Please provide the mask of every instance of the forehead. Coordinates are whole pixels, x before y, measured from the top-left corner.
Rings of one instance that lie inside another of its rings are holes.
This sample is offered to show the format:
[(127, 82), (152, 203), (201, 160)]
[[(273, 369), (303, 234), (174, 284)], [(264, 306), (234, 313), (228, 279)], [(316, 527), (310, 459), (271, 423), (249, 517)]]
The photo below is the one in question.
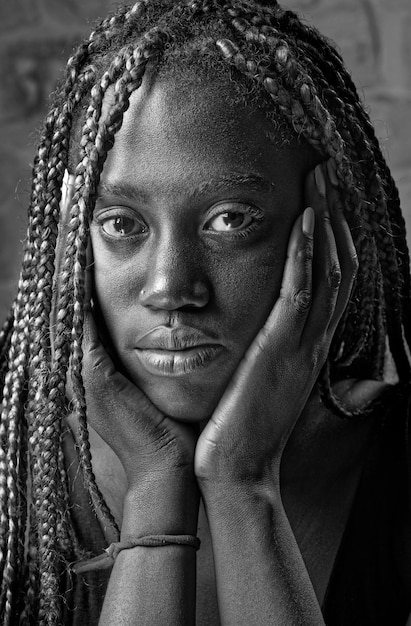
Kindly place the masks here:
[[(103, 179), (116, 177), (127, 183), (145, 181), (155, 187), (160, 176), (162, 188), (177, 181), (181, 183), (194, 179), (200, 184), (202, 178), (214, 178), (225, 174), (246, 175), (255, 174), (283, 187), (290, 183), (290, 170), (299, 173), (308, 168), (314, 157), (311, 149), (289, 133), (285, 133), (283, 127), (269, 119), (265, 111), (238, 102), (237, 94), (230, 85), (208, 79), (202, 83), (197, 80), (192, 83), (179, 84), (170, 79), (157, 79), (149, 75), (144, 78), (142, 86), (131, 95), (129, 108), (125, 113), (122, 126), (116, 136), (114, 146), (110, 152), (103, 173)], [(109, 93), (103, 108), (103, 115), (107, 112), (114, 96)]]

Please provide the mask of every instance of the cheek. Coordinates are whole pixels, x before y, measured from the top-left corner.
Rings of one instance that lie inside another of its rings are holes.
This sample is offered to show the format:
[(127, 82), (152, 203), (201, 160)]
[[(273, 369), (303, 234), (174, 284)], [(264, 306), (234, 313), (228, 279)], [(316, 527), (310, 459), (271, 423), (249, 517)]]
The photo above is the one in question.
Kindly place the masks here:
[(280, 293), (285, 257), (283, 246), (271, 246), (253, 255), (239, 255), (225, 264), (220, 263), (215, 269), (215, 278), (214, 283), (217, 308), (224, 310), (226, 319), (230, 319), (230, 326), (232, 330), (247, 338), (253, 338), (265, 321)]
[(127, 315), (137, 302), (139, 292), (142, 288), (142, 280), (136, 267), (131, 267), (123, 262), (116, 260), (110, 255), (101, 254), (97, 248), (94, 254), (94, 290), (98, 305), (111, 336), (115, 339), (116, 336), (120, 335), (124, 325), (123, 321), (127, 319)]

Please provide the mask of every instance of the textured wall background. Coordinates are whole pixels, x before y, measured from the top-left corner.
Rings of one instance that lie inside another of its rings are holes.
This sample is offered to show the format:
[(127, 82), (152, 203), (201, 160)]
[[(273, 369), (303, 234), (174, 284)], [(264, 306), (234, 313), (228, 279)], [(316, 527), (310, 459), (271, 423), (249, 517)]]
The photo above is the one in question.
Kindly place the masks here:
[[(4, 318), (14, 293), (18, 272), (18, 266), (22, 240), (25, 234), (25, 215), (29, 192), (30, 165), (32, 161), (39, 127), (46, 108), (47, 96), (52, 90), (58, 75), (75, 42), (88, 33), (92, 21), (117, 3), (107, 0), (1, 0), (0, 10), (0, 148), (0, 322)], [(305, 17), (336, 42), (365, 99), (389, 163), (399, 186), (411, 238), (411, 38), (411, 4), (409, 0), (283, 0), (284, 6), (302, 12)]]

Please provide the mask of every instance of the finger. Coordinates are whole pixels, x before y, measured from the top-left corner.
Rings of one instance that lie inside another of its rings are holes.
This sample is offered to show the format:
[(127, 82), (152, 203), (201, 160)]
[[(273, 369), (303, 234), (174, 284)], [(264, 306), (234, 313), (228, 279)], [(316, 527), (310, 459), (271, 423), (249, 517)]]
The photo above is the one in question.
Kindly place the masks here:
[(279, 333), (280, 324), (284, 324), (284, 333), (290, 333), (298, 342), (301, 335), (312, 301), (312, 272), (313, 250), (313, 240), (315, 224), (315, 214), (312, 207), (308, 205), (302, 216), (298, 217), (292, 230), (287, 251), (287, 255), (279, 298), (263, 329), (265, 333)]
[(107, 352), (100, 338), (98, 329), (93, 316), (91, 312), (87, 312), (84, 322), (83, 343), (83, 377), (86, 385), (94, 394), (99, 391), (102, 397), (110, 395), (115, 399), (116, 394), (121, 394), (125, 393), (132, 400), (141, 400), (146, 397), (141, 390), (116, 368), (115, 364), (110, 356)]
[(335, 311), (341, 279), (341, 272), (336, 242), (332, 226), (326, 192), (326, 183), (321, 165), (317, 165), (314, 171), (307, 176), (306, 183), (306, 202), (310, 202), (315, 207), (317, 215), (317, 224), (314, 245), (313, 272), (313, 302), (305, 330), (305, 336), (312, 339), (326, 334)]
[(358, 259), (356, 250), (350, 228), (343, 212), (343, 205), (338, 188), (338, 180), (335, 173), (335, 166), (331, 158), (326, 165), (327, 174), (326, 178), (327, 194), (329, 201), (331, 220), (335, 238), (341, 271), (342, 278), (334, 314), (330, 323), (330, 331), (334, 332), (348, 304), (358, 270)]
[(106, 351), (103, 344), (100, 339), (96, 323), (90, 310), (85, 313), (83, 335), (83, 369), (86, 375), (90, 378), (95, 378), (102, 379), (99, 383), (104, 384), (104, 380), (115, 374), (116, 371), (112, 360)]
[[(87, 410), (87, 420), (106, 442), (115, 449), (116, 453), (122, 458), (122, 451), (115, 446), (116, 439), (120, 431), (129, 441), (133, 440), (137, 428), (141, 431), (142, 436), (150, 432), (154, 425), (159, 425), (165, 418), (144, 393), (116, 368), (114, 363), (106, 351), (99, 337), (98, 329), (91, 313), (88, 312), (85, 319), (83, 342), (83, 363), (82, 372)], [(113, 428), (117, 429), (117, 433), (113, 432)]]
[(264, 325), (255, 338), (232, 380), (232, 385), (236, 388), (243, 387), (247, 389), (256, 385), (258, 379), (258, 389), (264, 381), (272, 381), (272, 372), (276, 361), (276, 367), (280, 367), (279, 362), (280, 357), (286, 359), (286, 354), (295, 352), (298, 348), (306, 319), (311, 305), (312, 295), (312, 271), (313, 237), (315, 222), (315, 216), (312, 208), (307, 206), (303, 215), (298, 217), (294, 225), (290, 236), (280, 295)]

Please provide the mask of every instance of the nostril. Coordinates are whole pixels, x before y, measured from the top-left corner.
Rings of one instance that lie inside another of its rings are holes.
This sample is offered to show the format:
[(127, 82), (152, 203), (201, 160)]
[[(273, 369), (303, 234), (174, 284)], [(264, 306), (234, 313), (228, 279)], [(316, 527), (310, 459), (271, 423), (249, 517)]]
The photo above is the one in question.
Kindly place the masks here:
[(163, 281), (159, 281), (153, 284), (148, 283), (139, 291), (139, 299), (142, 305), (146, 307), (171, 311), (174, 310), (184, 310), (191, 311), (203, 307), (208, 303), (210, 295), (207, 286), (199, 283), (188, 283), (184, 285)]
[(207, 287), (204, 283), (200, 282), (196, 282), (193, 286), (192, 291), (193, 297), (200, 300), (201, 299), (208, 298), (209, 296), (209, 291)]
[(178, 308), (179, 311), (182, 312), (192, 312), (198, 309), (199, 308), (201, 308), (200, 305), (196, 304), (187, 304)]

